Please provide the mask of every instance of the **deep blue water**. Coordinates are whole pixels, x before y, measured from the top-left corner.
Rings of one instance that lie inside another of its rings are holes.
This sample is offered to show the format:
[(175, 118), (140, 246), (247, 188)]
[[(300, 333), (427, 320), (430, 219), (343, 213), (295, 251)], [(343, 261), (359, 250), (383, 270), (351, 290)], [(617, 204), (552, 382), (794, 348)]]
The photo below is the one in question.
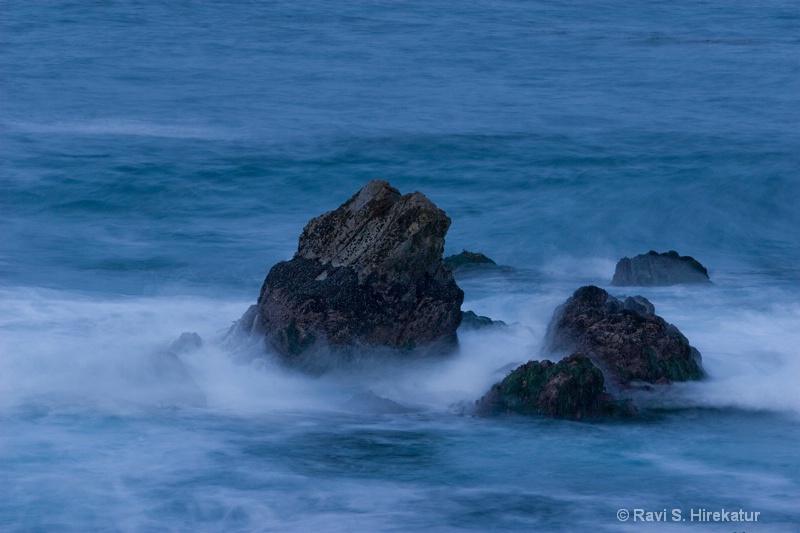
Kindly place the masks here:
[[(617, 509), (741, 509), (762, 513), (745, 531), (795, 532), (800, 525), (800, 231), (800, 9), (793, 1), (491, 2), (20, 2), (4, 0), (0, 6), (0, 525), (2, 531), (458, 531), (741, 531), (726, 523), (619, 523)], [(514, 272), (459, 279), (468, 309), (519, 325), (505, 332), (461, 332), (461, 353), (454, 359), (317, 379), (292, 374), (271, 364), (236, 365), (219, 339), (254, 299), (271, 265), (292, 255), (305, 222), (345, 201), (369, 179), (386, 179), (403, 192), (422, 191), (452, 218), (445, 251), (480, 250)], [(531, 419), (482, 420), (462, 415), (459, 406), (479, 398), (507, 363), (542, 357), (538, 347), (553, 309), (583, 283), (608, 287), (616, 260), (652, 249), (690, 254), (706, 265), (715, 285), (618, 291), (641, 293), (702, 352), (709, 381), (674, 387), (654, 414), (629, 424), (590, 424)], [(203, 405), (153, 361), (183, 331), (198, 331), (205, 346), (182, 361), (207, 402)], [(404, 414), (355, 409), (349, 397), (368, 388), (412, 409)]]

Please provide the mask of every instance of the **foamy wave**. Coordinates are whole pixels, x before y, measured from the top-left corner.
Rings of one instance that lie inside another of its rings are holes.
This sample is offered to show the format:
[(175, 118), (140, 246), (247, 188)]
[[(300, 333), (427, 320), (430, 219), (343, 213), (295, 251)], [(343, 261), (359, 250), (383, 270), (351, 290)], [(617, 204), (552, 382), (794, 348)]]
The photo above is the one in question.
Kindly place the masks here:
[(701, 336), (699, 341), (706, 345), (703, 351), (704, 364), (710, 375), (709, 381), (691, 385), (691, 393), (699, 403), (707, 405), (736, 407), (749, 409), (789, 411), (800, 414), (800, 390), (797, 386), (800, 381), (800, 306), (776, 306), (764, 312), (742, 311), (720, 318), (716, 328)]
[[(147, 297), (98, 297), (81, 293), (25, 288), (0, 288), (0, 408), (12, 408), (32, 401), (55, 406), (74, 404), (116, 409), (131, 405), (180, 404), (192, 391), (158, 358), (183, 331), (197, 332), (206, 343), (198, 351), (179, 355), (184, 368), (204, 396), (208, 408), (239, 413), (340, 408), (353, 392), (370, 390), (400, 404), (445, 411), (455, 403), (475, 401), (513, 365), (548, 356), (540, 351), (541, 339), (554, 309), (566, 297), (559, 292), (518, 295), (503, 294), (467, 302), (464, 307), (516, 325), (506, 328), (460, 332), (460, 352), (453, 357), (423, 361), (383, 363), (361, 373), (314, 378), (280, 368), (266, 359), (251, 366), (236, 364), (218, 339), (250, 302), (194, 297), (169, 296)], [(773, 306), (763, 312), (742, 307), (728, 308), (730, 295), (708, 305), (687, 303), (678, 291), (674, 295), (661, 291), (655, 296), (657, 312), (678, 326), (702, 353), (709, 379), (700, 382), (677, 384), (670, 389), (670, 401), (673, 405), (727, 407), (800, 413), (800, 353), (800, 306)]]

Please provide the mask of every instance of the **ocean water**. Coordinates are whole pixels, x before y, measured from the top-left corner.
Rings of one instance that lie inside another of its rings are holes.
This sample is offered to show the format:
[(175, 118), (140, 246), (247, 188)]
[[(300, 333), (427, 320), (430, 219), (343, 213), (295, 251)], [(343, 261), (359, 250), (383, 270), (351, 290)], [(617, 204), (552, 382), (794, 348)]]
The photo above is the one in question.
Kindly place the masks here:
[[(664, 1), (284, 2), (24, 2), (3, 0), (0, 14), (0, 531), (704, 531), (791, 532), (800, 530), (800, 27), (800, 7), (792, 1)], [(445, 252), (482, 251), (511, 270), (459, 277), (467, 309), (515, 324), (506, 331), (460, 331), (460, 353), (447, 359), (377, 367), (314, 378), (287, 371), (267, 358), (241, 365), (220, 339), (256, 296), (271, 265), (292, 256), (305, 222), (345, 201), (370, 179), (387, 179), (402, 192), (422, 191), (452, 218)], [(652, 399), (654, 410), (632, 423), (581, 423), (532, 418), (478, 419), (463, 413), (511, 364), (542, 358), (541, 339), (554, 308), (582, 284), (609, 285), (617, 259), (653, 250), (690, 254), (707, 266), (714, 284), (701, 287), (611, 288), (612, 294), (642, 294), (701, 351), (708, 380), (679, 385)], [(698, 510), (760, 512), (757, 522), (742, 524), (691, 519)], [(163, 355), (182, 332), (197, 332), (204, 346), (179, 355), (181, 367)], [(663, 523), (640, 522), (634, 510), (666, 513)]]

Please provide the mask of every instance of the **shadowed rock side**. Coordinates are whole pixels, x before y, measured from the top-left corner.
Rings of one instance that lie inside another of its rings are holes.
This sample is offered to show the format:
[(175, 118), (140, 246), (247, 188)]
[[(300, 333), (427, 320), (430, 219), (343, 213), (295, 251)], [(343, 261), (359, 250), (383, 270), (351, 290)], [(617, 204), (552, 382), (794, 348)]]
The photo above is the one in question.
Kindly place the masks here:
[(476, 414), (483, 416), (508, 414), (543, 415), (555, 418), (581, 420), (628, 416), (634, 412), (632, 404), (627, 401), (616, 401), (606, 392), (603, 374), (592, 362), (589, 358), (579, 353), (575, 353), (555, 364), (549, 360), (539, 361), (530, 361), (512, 371), (508, 376), (499, 383), (494, 385), (486, 395), (476, 402)]
[(616, 286), (666, 286), (678, 284), (688, 284), (711, 283), (706, 268), (692, 257), (688, 256), (681, 256), (675, 251), (660, 253), (651, 251), (646, 254), (638, 255), (631, 259), (626, 257), (620, 260), (617, 264), (611, 285)]
[(257, 314), (250, 310), (239, 329), (264, 333), (270, 347), (290, 362), (295, 362), (318, 350), (359, 347), (384, 347), (394, 349), (411, 349), (431, 343), (454, 343), (462, 315), (460, 310), (463, 294), (442, 262), (444, 239), (451, 220), (420, 192), (402, 195), (385, 181), (371, 181), (343, 205), (310, 221), (301, 235), (297, 252), (292, 260), (276, 264), (266, 277), (257, 304)]
[(585, 354), (602, 370), (606, 378), (614, 385), (625, 386), (637, 381), (652, 383), (668, 383), (672, 381), (696, 380), (704, 376), (700, 361), (700, 354), (677, 328), (654, 314), (654, 306), (642, 296), (629, 297), (622, 301), (610, 295), (604, 290), (594, 286), (580, 287), (562, 306), (557, 309), (548, 327), (546, 346), (551, 353), (568, 353), (579, 351)]

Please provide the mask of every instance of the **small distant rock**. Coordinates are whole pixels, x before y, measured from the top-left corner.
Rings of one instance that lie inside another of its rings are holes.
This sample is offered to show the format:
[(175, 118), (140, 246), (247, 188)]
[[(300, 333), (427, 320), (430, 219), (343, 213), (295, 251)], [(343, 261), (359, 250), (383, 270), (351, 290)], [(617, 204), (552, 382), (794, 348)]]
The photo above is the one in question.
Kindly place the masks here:
[(499, 320), (494, 320), (488, 317), (476, 314), (475, 312), (470, 310), (462, 312), (462, 317), (461, 328), (474, 330), (487, 328), (488, 327), (505, 327), (508, 325), (504, 322)]
[(611, 285), (616, 286), (666, 286), (680, 284), (691, 284), (710, 283), (707, 269), (695, 259), (689, 256), (681, 256), (675, 251), (660, 253), (651, 251), (646, 254), (638, 255), (631, 259), (626, 257), (620, 260), (617, 264)]
[(646, 298), (639, 296), (629, 297), (622, 301), (610, 295), (604, 290), (595, 286), (580, 287), (562, 306), (557, 309), (549, 325), (546, 338), (547, 348), (551, 353), (570, 353), (579, 350), (593, 361), (615, 385), (625, 386), (638, 381), (650, 383), (668, 383), (672, 381), (698, 380), (704, 376), (700, 354), (677, 328), (655, 314), (655, 307)]
[(464, 249), (461, 253), (449, 256), (444, 259), (444, 264), (450, 271), (454, 271), (472, 268), (497, 268), (497, 264), (492, 259), (481, 253), (470, 252)]
[(476, 402), (476, 414), (483, 416), (510, 414), (542, 415), (554, 418), (582, 420), (624, 416), (634, 413), (633, 405), (626, 401), (616, 401), (605, 390), (603, 373), (583, 354), (575, 353), (555, 364), (549, 360), (539, 361), (530, 361), (512, 371), (505, 379), (493, 386), (487, 394)]

